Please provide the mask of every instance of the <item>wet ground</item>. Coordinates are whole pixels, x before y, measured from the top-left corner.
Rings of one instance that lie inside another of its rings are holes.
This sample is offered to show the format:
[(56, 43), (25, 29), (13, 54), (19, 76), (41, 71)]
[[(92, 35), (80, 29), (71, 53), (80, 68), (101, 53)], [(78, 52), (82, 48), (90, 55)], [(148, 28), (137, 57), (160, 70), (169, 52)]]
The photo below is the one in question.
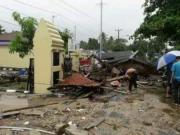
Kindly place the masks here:
[[(59, 102), (59, 104), (55, 105), (47, 106), (43, 108), (39, 108), (22, 111), (20, 115), (5, 119), (1, 120), (5, 125), (10, 126), (15, 126), (28, 127), (42, 129), (54, 132), (55, 125), (59, 123), (63, 123), (65, 124), (71, 121), (80, 129), (81, 129), (87, 124), (91, 123), (100, 119), (104, 119), (104, 122), (92, 129), (97, 135), (179, 135), (180, 129), (180, 120), (179, 122), (180, 114), (180, 107), (172, 106), (173, 99), (165, 98), (165, 90), (161, 88), (150, 90), (139, 89), (133, 94), (129, 95), (125, 95), (117, 94), (117, 96), (110, 98), (109, 102), (104, 102), (96, 101), (92, 102), (87, 99), (80, 99), (72, 101), (66, 98), (50, 99), (41, 97), (41, 98), (28, 98), (28, 102), (32, 104), (41, 103), (48, 103), (48, 100)], [(25, 105), (24, 103), (28, 103), (26, 98), (23, 99), (11, 98), (8, 99), (6, 96), (6, 101), (3, 97), (3, 102), (0, 102), (7, 105), (12, 102), (15, 107), (18, 103), (18, 106)], [(44, 114), (41, 116), (28, 116), (23, 113), (27, 112), (39, 111)], [(0, 133), (7, 133), (12, 132), (9, 130), (0, 130)], [(117, 93), (115, 93), (108, 91), (109, 95), (113, 95)], [(23, 124), (28, 121), (30, 123), (27, 125)], [(21, 134), (29, 134), (26, 132), (21, 132)]]
[(23, 98), (18, 98), (18, 97), (11, 94), (12, 95), (5, 95), (3, 94), (0, 98), (0, 110), (3, 111), (4, 110), (17, 108), (24, 107), (28, 106), (28, 103), (27, 99)]

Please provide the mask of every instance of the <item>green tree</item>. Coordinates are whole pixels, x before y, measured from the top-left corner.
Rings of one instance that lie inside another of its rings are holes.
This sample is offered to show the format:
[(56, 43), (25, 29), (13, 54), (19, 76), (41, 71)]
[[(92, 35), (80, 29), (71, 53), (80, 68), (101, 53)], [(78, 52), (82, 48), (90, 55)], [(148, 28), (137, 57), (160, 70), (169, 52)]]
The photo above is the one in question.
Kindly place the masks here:
[(112, 47), (112, 51), (118, 52), (119, 51), (126, 51), (128, 49), (127, 46), (127, 42), (129, 42), (125, 39), (117, 39), (113, 42)]
[(58, 31), (64, 42), (64, 47), (67, 52), (68, 50), (68, 41), (69, 37), (71, 40), (73, 38), (73, 34), (71, 33), (70, 32), (68, 29), (66, 29), (63, 31), (58, 30)]
[(112, 50), (112, 44), (113, 46), (114, 38), (111, 36), (110, 36), (107, 41), (105, 45), (104, 44), (104, 49), (109, 51)]
[(89, 48), (88, 43), (84, 41), (81, 41), (80, 44), (80, 48), (85, 49), (83, 50), (88, 50)]
[(146, 0), (143, 6), (144, 8), (144, 12), (145, 16), (144, 21), (136, 31), (134, 35), (136, 37), (146, 38), (157, 37), (161, 37), (165, 42), (168, 41), (175, 41), (179, 42), (180, 40), (180, 1), (178, 0)]
[(6, 32), (4, 28), (3, 30), (3, 28), (0, 24), (0, 35), (4, 34)]
[(147, 51), (149, 43), (148, 41), (140, 39), (141, 40), (136, 40), (129, 46), (129, 50), (135, 51), (133, 52), (140, 51), (138, 52), (138, 56), (139, 56), (143, 58), (145, 58)]
[(93, 38), (89, 38), (88, 43), (89, 49), (94, 50), (99, 50), (100, 46), (97, 39)]
[(37, 20), (31, 17), (24, 17), (22, 18), (19, 13), (15, 12), (12, 15), (13, 19), (21, 26), (21, 32), (20, 32), (16, 35), (14, 40), (11, 41), (9, 48), (9, 52), (12, 53), (19, 53), (19, 56), (22, 58), (27, 55), (32, 51), (33, 47), (33, 40), (36, 29), (37, 24)]

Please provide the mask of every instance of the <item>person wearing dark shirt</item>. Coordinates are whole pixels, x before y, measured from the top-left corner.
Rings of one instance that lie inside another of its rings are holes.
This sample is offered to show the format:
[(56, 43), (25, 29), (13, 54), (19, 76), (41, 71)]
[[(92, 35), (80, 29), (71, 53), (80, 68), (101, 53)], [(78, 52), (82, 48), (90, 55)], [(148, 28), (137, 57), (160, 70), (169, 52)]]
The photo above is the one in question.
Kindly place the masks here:
[(171, 72), (172, 74), (171, 70), (173, 63), (173, 62), (167, 65), (167, 78), (168, 82), (167, 83), (166, 94), (166, 98), (170, 98), (172, 96), (170, 96), (171, 82), (170, 84), (171, 78)]

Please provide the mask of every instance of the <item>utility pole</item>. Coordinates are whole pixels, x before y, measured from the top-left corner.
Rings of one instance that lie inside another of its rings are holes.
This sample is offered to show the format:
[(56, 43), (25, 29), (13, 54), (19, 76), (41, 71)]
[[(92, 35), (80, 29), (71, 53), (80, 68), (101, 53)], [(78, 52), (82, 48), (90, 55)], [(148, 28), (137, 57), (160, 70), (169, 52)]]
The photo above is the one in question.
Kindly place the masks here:
[(119, 29), (114, 31), (118, 31), (118, 40), (120, 37), (120, 31), (122, 31), (122, 29)]
[(52, 24), (54, 24), (54, 19), (59, 15), (54, 16), (56, 15), (52, 15)]
[(74, 27), (75, 32), (74, 30), (74, 39), (75, 49), (77, 49), (76, 44), (76, 24)]
[(52, 24), (54, 24), (54, 20), (55, 16), (53, 14), (52, 16)]
[(103, 0), (101, 0), (100, 7), (101, 5), (100, 11), (101, 9), (100, 13), (101, 11), (100, 21), (101, 19), (100, 28), (100, 59), (102, 59), (102, 26), (103, 12)]

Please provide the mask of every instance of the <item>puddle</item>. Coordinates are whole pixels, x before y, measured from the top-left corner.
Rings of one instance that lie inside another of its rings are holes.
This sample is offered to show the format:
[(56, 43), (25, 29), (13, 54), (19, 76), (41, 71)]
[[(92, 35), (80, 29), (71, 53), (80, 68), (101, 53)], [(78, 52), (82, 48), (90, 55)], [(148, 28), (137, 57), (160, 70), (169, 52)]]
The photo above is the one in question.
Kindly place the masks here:
[(118, 101), (125, 102), (125, 98), (123, 96), (119, 95), (116, 96), (111, 98), (110, 101), (115, 101), (120, 102)]
[(166, 109), (166, 108), (162, 110), (164, 112), (169, 114), (173, 113), (173, 111), (169, 109)]
[(103, 117), (105, 117), (107, 113), (104, 111), (99, 111), (95, 113), (97, 114), (96, 115)]
[(109, 116), (109, 117), (114, 118), (121, 118), (121, 119), (125, 117), (121, 114), (116, 112), (111, 112)]

